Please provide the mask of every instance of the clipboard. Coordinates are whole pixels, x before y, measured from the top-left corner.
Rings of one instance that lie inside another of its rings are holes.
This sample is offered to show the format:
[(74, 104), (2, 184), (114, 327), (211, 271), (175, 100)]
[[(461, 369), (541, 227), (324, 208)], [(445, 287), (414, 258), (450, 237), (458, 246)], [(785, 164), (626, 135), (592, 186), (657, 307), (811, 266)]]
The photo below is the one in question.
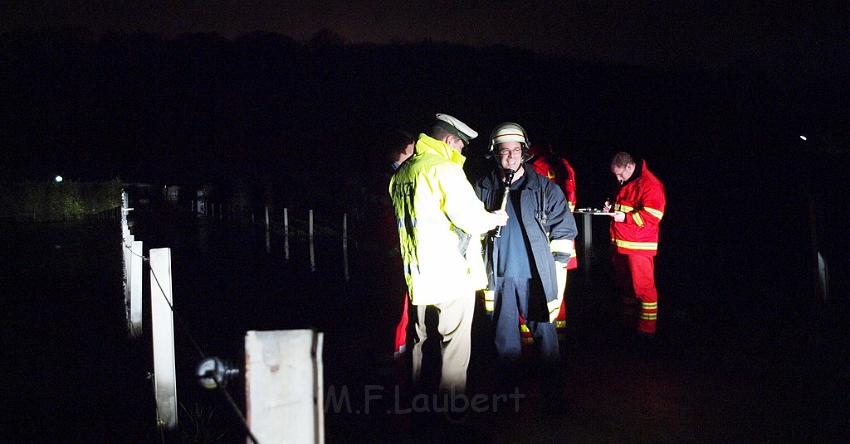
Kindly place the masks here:
[(607, 212), (600, 209), (592, 208), (579, 208), (581, 209), (576, 209), (576, 213), (596, 215), (608, 216), (612, 216), (616, 213), (614, 212)]

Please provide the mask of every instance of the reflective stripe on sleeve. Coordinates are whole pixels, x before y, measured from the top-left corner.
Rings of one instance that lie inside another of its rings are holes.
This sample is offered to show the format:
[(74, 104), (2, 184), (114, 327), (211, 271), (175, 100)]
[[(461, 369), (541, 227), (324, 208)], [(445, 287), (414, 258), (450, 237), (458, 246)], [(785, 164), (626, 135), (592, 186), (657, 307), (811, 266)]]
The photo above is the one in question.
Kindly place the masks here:
[(664, 214), (662, 211), (652, 208), (648, 207), (644, 207), (644, 210), (651, 214), (660, 220), (661, 220)]
[(548, 309), (550, 314), (559, 311), (562, 303), (562, 299), (555, 299), (557, 300), (550, 301), (547, 303)]
[(484, 300), (485, 310), (489, 313), (493, 312), (495, 303), (494, 304), (495, 295), (494, 291), (490, 290), (484, 290)]
[(629, 213), (631, 214), (634, 221), (639, 227), (643, 228), (646, 225), (638, 212), (633, 212), (635, 213)]
[(634, 242), (616, 239), (611, 240), (619, 247), (635, 250), (657, 250), (658, 245), (657, 242)]
[(575, 249), (574, 245), (574, 241), (569, 239), (556, 239), (549, 242), (550, 247), (550, 251), (554, 253), (559, 253), (572, 254), (571, 252)]

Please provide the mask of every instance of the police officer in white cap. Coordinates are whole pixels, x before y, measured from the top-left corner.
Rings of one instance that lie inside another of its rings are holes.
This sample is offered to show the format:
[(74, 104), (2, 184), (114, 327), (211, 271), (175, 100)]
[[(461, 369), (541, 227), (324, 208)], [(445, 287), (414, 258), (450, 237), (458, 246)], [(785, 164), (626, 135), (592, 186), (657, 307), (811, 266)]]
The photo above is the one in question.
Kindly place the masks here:
[(476, 290), (485, 288), (486, 282), (479, 242), (469, 241), (507, 222), (505, 211), (488, 212), (475, 194), (462, 168), (465, 158), (461, 152), (478, 133), (455, 117), (445, 114), (437, 114), (429, 134), (420, 134), (416, 143), (415, 154), (399, 168), (392, 178), (389, 189), (397, 222), (406, 283), (415, 321), (416, 341), (413, 350), (413, 380), (419, 382), (423, 359), (422, 347), (426, 339), (425, 312), (428, 307), (435, 307), (439, 317), (437, 330), (442, 337), (442, 365), (440, 388), (443, 392), (460, 393), (465, 391), (471, 344), (471, 330)]

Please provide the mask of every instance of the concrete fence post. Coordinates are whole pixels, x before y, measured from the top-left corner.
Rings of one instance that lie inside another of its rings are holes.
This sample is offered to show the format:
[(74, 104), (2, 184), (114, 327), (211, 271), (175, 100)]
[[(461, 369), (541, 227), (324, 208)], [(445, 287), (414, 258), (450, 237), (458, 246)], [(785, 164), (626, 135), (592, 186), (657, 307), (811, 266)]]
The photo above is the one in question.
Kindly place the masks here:
[(591, 262), (593, 258), (592, 247), (593, 234), (592, 227), (592, 215), (589, 213), (582, 213), (583, 225), (583, 262), (584, 280), (585, 286), (590, 286), (591, 282), (590, 276), (591, 268)]
[(245, 374), (247, 421), (250, 429), (259, 442), (265, 444), (324, 444), (324, 408), (322, 356), (323, 334), (312, 330), (291, 330), (287, 331), (248, 331), (245, 338)]
[(310, 209), (308, 219), (308, 232), (309, 248), (310, 268), (311, 272), (314, 272), (316, 268), (315, 265), (315, 260), (314, 237), (314, 222), (313, 211), (314, 210)]
[(268, 206), (265, 206), (265, 245), (267, 254), (271, 253), (270, 252), (270, 230), (269, 211)]
[(130, 255), (130, 336), (136, 338), (142, 334), (143, 311), (143, 241), (132, 241)]
[(125, 304), (129, 305), (131, 302), (131, 291), (132, 277), (130, 273), (131, 271), (131, 251), (132, 243), (134, 240), (134, 236), (126, 233), (121, 242), (122, 259), (123, 275), (123, 288)]
[(346, 283), (350, 278), (349, 272), (348, 251), (348, 238), (347, 217), (347, 213), (343, 213), (342, 232), (342, 244), (343, 260), (344, 276)]
[(288, 261), (290, 257), (289, 238), (289, 228), (288, 213), (288, 209), (284, 207), (283, 213), (284, 235), (284, 252), (285, 260)]
[(171, 430), (177, 426), (177, 408), (173, 314), (172, 310), (173, 304), (171, 263), (170, 248), (162, 248), (149, 250), (150, 261), (151, 313), (154, 362), (154, 382), (158, 425)]

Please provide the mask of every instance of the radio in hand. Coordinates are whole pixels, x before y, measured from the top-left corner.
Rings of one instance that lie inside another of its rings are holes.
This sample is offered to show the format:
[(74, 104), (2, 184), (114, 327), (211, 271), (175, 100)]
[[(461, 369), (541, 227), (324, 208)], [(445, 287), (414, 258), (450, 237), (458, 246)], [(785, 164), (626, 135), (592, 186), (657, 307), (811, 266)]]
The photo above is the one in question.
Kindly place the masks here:
[[(515, 170), (509, 169), (505, 169), (504, 172), (503, 194), (502, 199), (499, 210), (505, 211), (506, 209), (510, 193), (510, 188), (513, 178), (515, 174)], [(501, 231), (504, 226), (498, 226), (495, 232), (494, 237), (498, 238), (501, 237)]]

